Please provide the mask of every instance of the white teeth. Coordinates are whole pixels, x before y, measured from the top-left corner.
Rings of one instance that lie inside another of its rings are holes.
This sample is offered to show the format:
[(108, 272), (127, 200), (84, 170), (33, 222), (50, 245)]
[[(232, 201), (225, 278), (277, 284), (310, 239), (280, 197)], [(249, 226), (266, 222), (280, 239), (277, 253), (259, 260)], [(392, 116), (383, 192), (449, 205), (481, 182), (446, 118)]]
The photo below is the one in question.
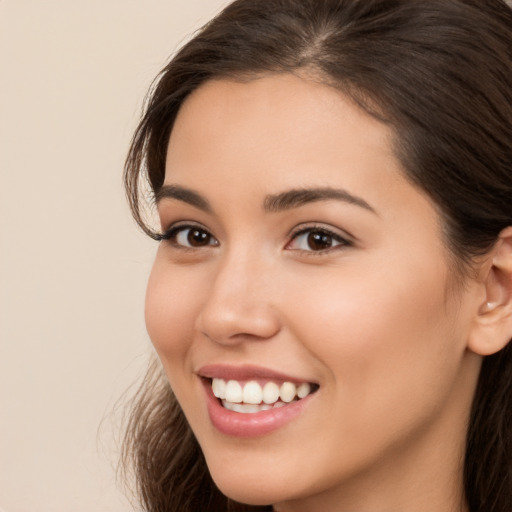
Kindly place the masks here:
[(214, 395), (218, 398), (225, 399), (226, 397), (226, 382), (222, 379), (214, 378), (212, 381), (212, 388)]
[(229, 380), (226, 385), (226, 400), (233, 403), (238, 403), (242, 402), (242, 388), (238, 381), (233, 380)]
[(287, 403), (291, 402), (294, 398), (296, 394), (297, 390), (296, 386), (293, 383), (289, 382), (285, 382), (281, 385), (279, 394), (282, 401)]
[(308, 382), (297, 385), (291, 382), (283, 382), (280, 387), (275, 382), (267, 381), (263, 387), (256, 381), (250, 381), (243, 385), (239, 382), (235, 380), (226, 380), (218, 378), (212, 378), (212, 389), (214, 396), (221, 399), (224, 407), (230, 410), (241, 413), (253, 413), (274, 408), (282, 407), (289, 403), (307, 397), (311, 392), (311, 386)]
[(263, 388), (262, 394), (263, 400), (265, 404), (272, 404), (276, 402), (279, 398), (279, 387), (273, 382), (267, 382)]
[(243, 389), (243, 402), (247, 404), (260, 404), (262, 400), (263, 396), (262, 388), (256, 381), (251, 381), (246, 383)]
[(233, 403), (223, 400), (222, 403), (225, 408), (232, 411), (244, 414), (256, 413), (257, 412), (269, 410), (273, 408), (279, 408), (285, 406), (286, 404), (280, 401), (275, 403), (274, 405), (262, 404), (261, 405), (251, 404)]
[(223, 407), (229, 410), (234, 410), (234, 408), (239, 404), (230, 403), (232, 402), (227, 402), (226, 400), (222, 400)]
[(301, 399), (307, 396), (311, 391), (311, 387), (309, 383), (301, 383), (297, 388), (297, 395), (299, 399)]

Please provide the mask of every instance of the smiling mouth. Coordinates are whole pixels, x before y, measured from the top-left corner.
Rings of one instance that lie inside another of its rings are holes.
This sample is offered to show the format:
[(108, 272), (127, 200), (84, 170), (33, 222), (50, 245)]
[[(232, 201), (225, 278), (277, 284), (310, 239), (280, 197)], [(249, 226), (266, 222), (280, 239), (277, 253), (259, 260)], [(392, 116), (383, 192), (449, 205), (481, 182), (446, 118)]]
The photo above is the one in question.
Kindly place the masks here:
[(221, 404), (224, 408), (238, 413), (249, 414), (261, 412), (286, 406), (286, 405), (300, 400), (317, 391), (319, 387), (317, 384), (305, 382), (297, 384), (292, 382), (286, 381), (279, 383), (272, 381), (267, 381), (263, 382), (254, 380), (243, 382), (236, 380), (226, 380), (219, 378), (211, 378), (211, 385), (214, 396), (218, 398)]

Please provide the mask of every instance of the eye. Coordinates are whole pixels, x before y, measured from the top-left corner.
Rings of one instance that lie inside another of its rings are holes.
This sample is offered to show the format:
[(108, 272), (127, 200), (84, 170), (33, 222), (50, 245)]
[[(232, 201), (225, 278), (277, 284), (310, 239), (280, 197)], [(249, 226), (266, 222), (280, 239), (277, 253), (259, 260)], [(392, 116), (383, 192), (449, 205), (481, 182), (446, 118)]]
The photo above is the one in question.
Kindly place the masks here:
[(293, 234), (292, 239), (286, 248), (286, 249), (314, 252), (321, 252), (330, 250), (339, 246), (352, 246), (351, 242), (338, 234), (324, 228), (313, 227), (309, 228), (303, 229)]
[(172, 227), (163, 234), (159, 236), (159, 240), (168, 240), (172, 245), (185, 248), (199, 248), (218, 245), (218, 241), (205, 229), (196, 225), (180, 225)]

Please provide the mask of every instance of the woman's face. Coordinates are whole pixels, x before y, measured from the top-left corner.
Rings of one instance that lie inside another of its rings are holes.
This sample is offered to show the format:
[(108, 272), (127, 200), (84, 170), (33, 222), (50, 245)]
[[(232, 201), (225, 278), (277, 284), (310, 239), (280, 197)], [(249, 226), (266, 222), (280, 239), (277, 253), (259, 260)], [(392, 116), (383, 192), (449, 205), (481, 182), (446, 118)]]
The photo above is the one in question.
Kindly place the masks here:
[(280, 503), (278, 510), (328, 510), (331, 503), (363, 499), (396, 480), (404, 485), (421, 474), (421, 489), (446, 486), (444, 471), (458, 472), (468, 413), (478, 370), (476, 359), (465, 347), (477, 303), (476, 285), (469, 281), (462, 288), (451, 274), (438, 215), (429, 198), (405, 179), (391, 149), (391, 130), (356, 107), (335, 89), (287, 74), (266, 76), (249, 82), (211, 81), (202, 86), (183, 104), (170, 138), (164, 187), (158, 197), (158, 210), (166, 240), (160, 244), (147, 290), (146, 315), (148, 331), (176, 395), (204, 453), (212, 476), (222, 491), (236, 500), (253, 504)]

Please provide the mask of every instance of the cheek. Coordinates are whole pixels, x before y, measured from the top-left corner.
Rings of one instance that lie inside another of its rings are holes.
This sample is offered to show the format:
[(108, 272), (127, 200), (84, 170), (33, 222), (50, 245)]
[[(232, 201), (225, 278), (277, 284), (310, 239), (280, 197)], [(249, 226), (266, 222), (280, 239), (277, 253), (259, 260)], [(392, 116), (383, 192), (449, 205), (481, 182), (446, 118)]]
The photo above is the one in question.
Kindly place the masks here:
[[(353, 268), (343, 276), (338, 276), (322, 284), (316, 283), (316, 287), (308, 286), (308, 290), (319, 290), (315, 293), (304, 293), (295, 301), (296, 335), (301, 338), (309, 350), (329, 371), (332, 390), (338, 400), (352, 410), (360, 412), (361, 424), (370, 419), (373, 424), (380, 409), (383, 417), (389, 417), (389, 410), (417, 411), (417, 407), (430, 407), (448, 389), (450, 381), (455, 376), (464, 345), (456, 340), (459, 334), (453, 322), (454, 315), (448, 311), (445, 296), (446, 270), (426, 265), (421, 270), (401, 268), (386, 274), (378, 270), (361, 272)], [(411, 407), (404, 408), (404, 401)]]
[(147, 286), (145, 306), (145, 317), (147, 330), (153, 344), (165, 367), (182, 362), (191, 343), (196, 313), (198, 309), (200, 289), (183, 276), (183, 272), (178, 269), (172, 268), (161, 262), (161, 258), (157, 256)]

